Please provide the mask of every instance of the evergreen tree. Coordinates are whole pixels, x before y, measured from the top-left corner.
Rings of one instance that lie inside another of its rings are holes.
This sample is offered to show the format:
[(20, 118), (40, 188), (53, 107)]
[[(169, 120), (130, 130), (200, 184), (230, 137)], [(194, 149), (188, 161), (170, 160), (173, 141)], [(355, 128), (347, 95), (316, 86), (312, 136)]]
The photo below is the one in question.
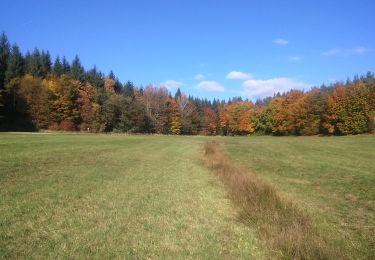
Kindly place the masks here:
[(92, 69), (87, 72), (86, 71), (85, 77), (86, 81), (90, 83), (92, 85), (98, 89), (103, 89), (104, 87), (104, 78), (103, 74), (99, 71), (97, 69), (95, 65)]
[(124, 85), (123, 88), (123, 92), (125, 96), (129, 97), (134, 98), (134, 86), (132, 82), (131, 81), (127, 81)]
[(70, 65), (65, 56), (63, 56), (62, 62), (63, 74), (69, 74), (70, 72)]
[(25, 59), (25, 70), (26, 74), (29, 74), (35, 77), (42, 77), (42, 73), (43, 75), (41, 60), (42, 60), (40, 52), (37, 48), (35, 48), (32, 54), (28, 53), (26, 54)]
[(12, 50), (8, 60), (8, 64), (7, 69), (5, 73), (5, 85), (4, 102), (6, 105), (5, 113), (5, 117), (9, 119), (17, 116), (15, 115), (16, 109), (16, 101), (17, 97), (16, 92), (16, 87), (19, 85), (21, 77), (23, 76), (23, 58), (18, 47), (15, 43), (12, 47)]
[(51, 72), (51, 68), (52, 62), (51, 64), (51, 59), (49, 51), (44, 52), (43, 50), (40, 57), (41, 72), (41, 76), (44, 78), (48, 76), (47, 75)]
[(79, 58), (78, 55), (76, 55), (72, 62), (70, 69), (70, 74), (73, 79), (81, 81), (84, 79), (84, 74), (85, 72), (83, 66), (82, 66)]
[(8, 60), (8, 64), (7, 69), (5, 73), (5, 84), (8, 85), (14, 78), (18, 78), (18, 79), (22, 77), (24, 69), (24, 61), (22, 55), (19, 50), (19, 48), (15, 43), (12, 47), (12, 50)]
[(115, 75), (111, 69), (110, 72), (108, 76), (108, 78), (112, 79), (115, 83), (114, 87), (114, 91), (117, 93), (120, 93), (122, 89), (122, 85), (118, 78)]
[(177, 98), (181, 96), (181, 92), (180, 88), (178, 88), (175, 94), (175, 98), (174, 96), (175, 100), (177, 100)]
[(5, 73), (7, 68), (7, 64), (10, 53), (10, 45), (7, 37), (4, 32), (3, 32), (0, 37), (0, 92), (4, 87)]
[(60, 60), (60, 58), (61, 57), (57, 56), (54, 62), (53, 66), (52, 71), (55, 75), (59, 77), (63, 74), (64, 74), (64, 70), (63, 65)]

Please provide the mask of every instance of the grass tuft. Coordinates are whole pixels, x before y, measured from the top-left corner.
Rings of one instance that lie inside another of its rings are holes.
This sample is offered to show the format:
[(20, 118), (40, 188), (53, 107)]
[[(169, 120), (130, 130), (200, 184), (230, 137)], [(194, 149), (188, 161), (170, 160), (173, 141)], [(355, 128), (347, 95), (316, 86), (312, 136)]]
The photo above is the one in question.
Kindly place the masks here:
[(302, 211), (292, 202), (280, 197), (275, 188), (255, 174), (242, 169), (232, 161), (226, 158), (220, 149), (218, 144), (214, 142), (204, 144), (204, 152), (206, 161), (209, 167), (219, 176), (227, 190), (231, 199), (240, 211), (240, 217), (243, 222), (257, 227), (259, 237), (267, 247), (271, 249), (273, 257), (283, 259), (346, 259), (345, 255), (333, 246), (318, 230), (313, 224), (309, 215)]

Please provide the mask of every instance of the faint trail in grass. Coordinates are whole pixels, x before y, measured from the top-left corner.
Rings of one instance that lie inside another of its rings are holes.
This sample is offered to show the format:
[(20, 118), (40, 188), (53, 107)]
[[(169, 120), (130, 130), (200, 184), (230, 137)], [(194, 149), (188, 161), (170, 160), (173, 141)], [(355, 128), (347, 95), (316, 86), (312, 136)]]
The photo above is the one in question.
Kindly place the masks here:
[(225, 157), (216, 142), (212, 142), (204, 144), (204, 152), (206, 163), (219, 177), (225, 186), (232, 201), (238, 207), (240, 219), (244, 222), (257, 227), (259, 236), (272, 253), (274, 257), (282, 259), (346, 259), (345, 253), (340, 251), (325, 237), (324, 237), (314, 225), (308, 214), (304, 212), (291, 202), (282, 198), (274, 188), (268, 183), (254, 174), (238, 167), (236, 164)]

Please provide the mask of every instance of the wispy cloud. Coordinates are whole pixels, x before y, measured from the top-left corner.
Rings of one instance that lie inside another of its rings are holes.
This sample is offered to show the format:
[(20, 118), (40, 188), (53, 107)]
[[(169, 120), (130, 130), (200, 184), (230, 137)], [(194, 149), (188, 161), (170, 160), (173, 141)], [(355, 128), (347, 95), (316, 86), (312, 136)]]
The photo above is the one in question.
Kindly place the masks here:
[(301, 56), (295, 55), (297, 56), (293, 56), (289, 57), (289, 60), (292, 61), (296, 62), (301, 60), (303, 58)]
[(169, 90), (175, 90), (182, 87), (183, 85), (184, 87), (184, 84), (180, 82), (172, 80), (166, 80), (166, 81), (159, 84), (159, 86), (162, 86), (168, 89)]
[(281, 45), (285, 45), (289, 44), (289, 41), (285, 39), (281, 38), (278, 38), (273, 41), (275, 43), (273, 44)]
[(202, 74), (196, 74), (194, 77), (195, 80), (202, 80), (206, 77)]
[(230, 72), (226, 75), (226, 79), (234, 80), (238, 79), (240, 80), (244, 80), (251, 79), (253, 76), (249, 73), (242, 72), (238, 71), (232, 71)]
[(341, 54), (343, 50), (340, 48), (334, 48), (323, 52), (322, 55), (325, 56), (333, 56)]
[(366, 48), (362, 47), (356, 47), (356, 49), (355, 47), (353, 51), (355, 52), (355, 53), (360, 55), (366, 52), (368, 50)]
[(27, 21), (26, 21), (19, 25), (21, 27), (25, 27), (30, 25), (34, 22), (31, 20)]
[(368, 51), (367, 50), (365, 47), (361, 47), (362, 46), (358, 47), (345, 49), (343, 48), (333, 48), (322, 53), (323, 56), (338, 56), (345, 57), (355, 55), (361, 55)]
[(197, 89), (206, 91), (211, 92), (223, 92), (225, 89), (221, 84), (215, 81), (202, 81), (198, 83), (196, 87)]
[(281, 78), (276, 78), (263, 80), (259, 80), (253, 79), (243, 82), (242, 87), (243, 88), (241, 94), (247, 97), (252, 98), (263, 98), (268, 96), (272, 96), (279, 91), (280, 93), (288, 91), (294, 88), (305, 88), (311, 85), (296, 80), (292, 78), (284, 77), (279, 77)]

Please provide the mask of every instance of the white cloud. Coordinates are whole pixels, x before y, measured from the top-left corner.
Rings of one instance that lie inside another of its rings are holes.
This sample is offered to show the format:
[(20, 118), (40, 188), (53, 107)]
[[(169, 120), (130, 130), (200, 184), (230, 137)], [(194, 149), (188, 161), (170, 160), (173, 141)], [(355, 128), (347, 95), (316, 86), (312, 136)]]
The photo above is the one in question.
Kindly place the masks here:
[(215, 81), (201, 81), (196, 87), (197, 89), (202, 90), (203, 90), (211, 92), (223, 92), (225, 90), (223, 86), (219, 83)]
[(278, 38), (273, 41), (275, 43), (273, 44), (281, 45), (285, 45), (289, 44), (289, 41), (285, 39), (281, 38)]
[(340, 48), (335, 48), (331, 49), (322, 53), (323, 56), (331, 56), (340, 55), (338, 54), (342, 53), (342, 49)]
[(159, 86), (161, 86), (165, 87), (169, 90), (175, 90), (182, 87), (183, 85), (184, 87), (184, 84), (180, 82), (172, 80), (166, 80), (166, 81), (159, 84)]
[(341, 48), (334, 48), (326, 51), (321, 54), (324, 56), (338, 56), (345, 57), (355, 55), (361, 55), (368, 51), (367, 50), (367, 49), (363, 47), (358, 47), (354, 48), (345, 49)]
[(252, 79), (245, 81), (242, 85), (243, 89), (241, 93), (243, 95), (250, 98), (263, 98), (268, 96), (272, 96), (278, 92), (282, 93), (290, 90), (296, 88), (303, 88), (311, 86), (302, 82), (297, 81), (291, 78), (283, 77), (279, 77), (281, 78), (276, 78), (264, 80), (260, 80)]
[(196, 74), (194, 77), (195, 80), (202, 80), (206, 77), (202, 74)]
[(291, 61), (295, 61), (296, 62), (301, 60), (302, 58), (299, 56), (292, 56), (288, 59)]
[(368, 50), (366, 48), (362, 47), (357, 47), (353, 49), (355, 50), (354, 51), (355, 53), (360, 55), (366, 52)]
[(250, 79), (253, 77), (250, 73), (248, 73), (237, 71), (232, 71), (227, 74), (226, 79), (234, 80), (235, 79), (245, 80)]

